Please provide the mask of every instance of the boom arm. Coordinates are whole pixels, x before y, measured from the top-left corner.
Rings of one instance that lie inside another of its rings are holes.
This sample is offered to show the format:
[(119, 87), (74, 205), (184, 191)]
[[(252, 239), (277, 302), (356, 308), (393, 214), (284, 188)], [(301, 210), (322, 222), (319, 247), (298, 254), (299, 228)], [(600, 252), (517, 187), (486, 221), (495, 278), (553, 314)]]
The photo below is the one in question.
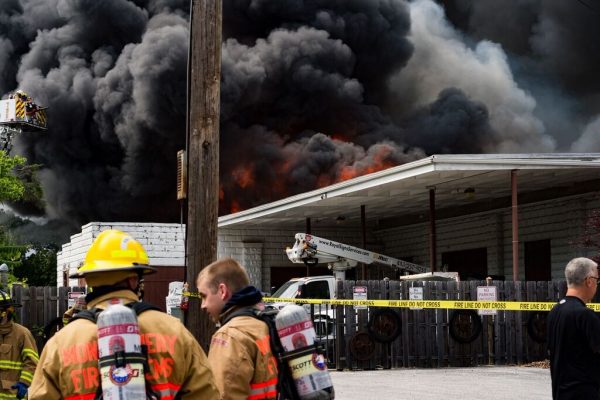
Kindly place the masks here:
[(305, 263), (311, 265), (322, 263), (328, 263), (334, 271), (343, 271), (350, 268), (355, 267), (357, 263), (371, 264), (375, 263), (385, 265), (412, 273), (424, 273), (428, 271), (425, 267), (398, 259), (330, 240), (303, 233), (296, 233), (294, 247), (286, 249), (287, 256), (293, 263)]

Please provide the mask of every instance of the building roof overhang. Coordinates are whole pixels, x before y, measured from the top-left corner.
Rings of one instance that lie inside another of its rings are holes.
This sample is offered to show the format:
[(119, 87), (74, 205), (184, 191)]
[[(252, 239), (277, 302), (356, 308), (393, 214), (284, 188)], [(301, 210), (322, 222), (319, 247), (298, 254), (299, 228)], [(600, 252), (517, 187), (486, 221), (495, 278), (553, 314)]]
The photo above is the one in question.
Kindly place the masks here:
[(219, 228), (292, 228), (302, 230), (309, 217), (312, 227), (340, 227), (357, 228), (361, 226), (361, 205), (365, 206), (366, 225), (377, 230), (428, 220), (431, 190), (435, 193), (436, 218), (443, 218), (510, 206), (511, 188), (511, 171), (516, 171), (519, 203), (527, 203), (600, 190), (600, 154), (596, 153), (556, 154), (493, 154), (471, 155), (436, 155), (283, 199), (219, 218), (218, 222)]

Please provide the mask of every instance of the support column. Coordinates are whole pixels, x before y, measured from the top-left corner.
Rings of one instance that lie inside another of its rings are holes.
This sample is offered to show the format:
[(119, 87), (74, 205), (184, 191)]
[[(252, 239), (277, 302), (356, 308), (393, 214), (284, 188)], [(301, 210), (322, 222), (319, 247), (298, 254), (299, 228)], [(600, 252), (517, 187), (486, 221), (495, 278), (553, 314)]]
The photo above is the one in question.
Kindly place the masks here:
[(517, 176), (517, 170), (511, 170), (511, 199), (512, 207), (511, 205), (512, 217), (512, 257), (513, 277), (513, 281), (517, 282), (519, 275), (519, 253), (518, 220), (518, 203)]
[[(365, 205), (361, 205), (361, 218), (362, 240), (362, 248), (366, 250), (366, 218)], [(367, 279), (367, 275), (366, 266), (364, 263), (361, 263), (361, 277), (364, 281), (365, 280)]]
[(431, 272), (435, 272), (437, 263), (436, 258), (436, 228), (435, 205), (435, 188), (429, 188), (429, 209), (430, 231), (430, 264)]

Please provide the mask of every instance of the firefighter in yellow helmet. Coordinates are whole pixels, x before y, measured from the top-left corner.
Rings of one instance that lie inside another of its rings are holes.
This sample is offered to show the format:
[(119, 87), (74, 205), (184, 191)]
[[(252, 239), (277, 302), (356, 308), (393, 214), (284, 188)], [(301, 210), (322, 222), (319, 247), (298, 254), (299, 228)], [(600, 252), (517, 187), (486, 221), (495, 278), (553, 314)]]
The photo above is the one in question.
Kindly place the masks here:
[(72, 277), (84, 277), (90, 290), (86, 297), (87, 309), (74, 316), (73, 320), (50, 339), (44, 348), (29, 393), (29, 400), (56, 399), (79, 400), (93, 400), (101, 391), (98, 365), (97, 328), (95, 320), (87, 318), (105, 308), (117, 299), (137, 311), (142, 346), (146, 346), (147, 362), (145, 370), (145, 377), (149, 398), (172, 399), (218, 399), (219, 395), (206, 355), (190, 332), (176, 319), (138, 300), (138, 293), (143, 275), (155, 272), (155, 268), (150, 266), (147, 254), (141, 244), (126, 233), (115, 230), (107, 230), (100, 233), (88, 251), (84, 263)]
[(15, 314), (15, 307), (20, 307), (21, 305), (13, 301), (8, 293), (0, 290), (0, 379), (3, 384), (0, 388), (0, 399), (21, 399), (25, 397), (32, 380), (35, 369), (39, 359), (36, 344), (32, 334), (27, 328), (13, 321)]

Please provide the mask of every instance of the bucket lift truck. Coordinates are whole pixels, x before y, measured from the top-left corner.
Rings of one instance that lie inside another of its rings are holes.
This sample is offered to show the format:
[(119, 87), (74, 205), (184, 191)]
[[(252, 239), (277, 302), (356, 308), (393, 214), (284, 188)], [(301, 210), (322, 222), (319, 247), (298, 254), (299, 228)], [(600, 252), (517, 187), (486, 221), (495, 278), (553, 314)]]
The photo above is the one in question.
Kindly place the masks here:
[[(283, 284), (271, 297), (276, 298), (294, 298), (335, 299), (335, 283), (337, 279), (345, 280), (345, 270), (353, 268), (359, 263), (387, 265), (409, 274), (400, 276), (400, 281), (459, 281), (459, 274), (455, 272), (428, 272), (426, 267), (345, 244), (303, 233), (296, 233), (294, 247), (286, 249), (287, 257), (294, 263), (303, 263), (307, 265), (328, 264), (330, 269), (334, 271), (334, 276), (329, 275), (294, 278)], [(325, 343), (329, 347), (336, 335), (334, 327), (335, 315), (335, 309), (327, 307), (323, 309), (314, 310), (313, 317), (318, 340)], [(280, 309), (288, 303), (282, 302), (269, 303), (269, 306)]]
[(294, 263), (304, 263), (308, 265), (315, 265), (321, 263), (327, 263), (329, 267), (334, 273), (336, 279), (345, 279), (345, 270), (356, 267), (357, 263), (386, 265), (410, 273), (408, 274), (429, 275), (426, 267), (345, 244), (303, 233), (297, 233), (295, 236), (295, 242), (292, 248), (286, 248), (287, 257)]

